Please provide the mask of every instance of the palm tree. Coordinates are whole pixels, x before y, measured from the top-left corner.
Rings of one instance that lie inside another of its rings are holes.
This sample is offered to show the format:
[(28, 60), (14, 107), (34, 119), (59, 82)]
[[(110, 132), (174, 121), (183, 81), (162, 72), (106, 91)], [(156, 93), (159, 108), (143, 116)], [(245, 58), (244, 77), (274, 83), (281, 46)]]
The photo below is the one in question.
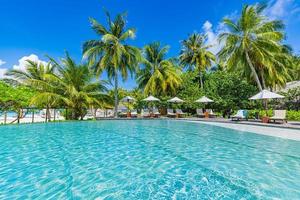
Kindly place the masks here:
[(300, 80), (300, 56), (296, 57), (298, 56), (292, 56), (292, 68), (290, 70), (290, 74), (292, 74), (291, 80), (293, 81), (294, 80)]
[(225, 45), (218, 54), (221, 59), (225, 62), (227, 67), (234, 70), (238, 69), (243, 71), (247, 75), (254, 79), (260, 91), (265, 87), (263, 82), (265, 81), (264, 73), (274, 72), (276, 71), (276, 67), (282, 66), (280, 59), (276, 59), (277, 55), (283, 52), (283, 47), (280, 43), (284, 37), (284, 35), (281, 31), (284, 27), (281, 21), (275, 20), (267, 20), (265, 16), (262, 13), (266, 6), (265, 4), (258, 4), (251, 6), (247, 5), (243, 7), (241, 17), (236, 22), (226, 18), (223, 21), (228, 30), (228, 32), (221, 33), (219, 37), (220, 41), (225, 41)]
[[(24, 70), (19, 70), (13, 69), (8, 72), (7, 71), (7, 75), (12, 77), (17, 82), (25, 85), (32, 88), (34, 90), (38, 89), (34, 87), (30, 84), (34, 81), (45, 81), (47, 75), (50, 75), (54, 73), (55, 67), (49, 62), (45, 64), (41, 62), (37, 62), (30, 60), (25, 61), (27, 62)], [(46, 105), (46, 122), (50, 115), (49, 108), (51, 105), (51, 101), (49, 101), (43, 105)], [(48, 98), (43, 99), (47, 101)]]
[(145, 94), (162, 95), (169, 93), (169, 94), (173, 94), (180, 85), (182, 81), (181, 76), (181, 72), (180, 68), (176, 66), (174, 59), (165, 59), (166, 54), (169, 48), (168, 46), (161, 47), (160, 42), (155, 42), (145, 46), (143, 50), (144, 58), (142, 62), (144, 67), (137, 73), (137, 80), (139, 88), (143, 89)]
[(123, 81), (128, 78), (128, 74), (133, 75), (134, 71), (135, 72), (141, 57), (139, 49), (133, 46), (126, 44), (127, 40), (135, 38), (135, 29), (131, 28), (126, 29), (126, 25), (125, 16), (122, 14), (117, 15), (115, 19), (112, 21), (109, 14), (107, 13), (108, 28), (99, 23), (94, 19), (90, 19), (93, 30), (100, 36), (100, 40), (91, 40), (86, 42), (83, 46), (84, 57), (88, 59), (90, 65), (93, 66), (97, 75), (100, 75), (102, 71), (106, 70), (110, 79), (114, 79), (115, 101), (115, 107), (114, 114), (117, 118), (118, 104), (118, 76), (120, 71)]
[(202, 72), (212, 65), (212, 64), (215, 60), (215, 56), (212, 52), (208, 51), (211, 46), (212, 45), (205, 45), (205, 42), (208, 36), (196, 33), (195, 33), (191, 35), (190, 35), (188, 39), (182, 41), (182, 49), (179, 58), (182, 65), (187, 66), (191, 68), (191, 67), (199, 71), (200, 83), (201, 88), (203, 88), (203, 85)]
[(27, 62), (25, 68), (27, 70), (19, 70), (13, 69), (9, 71), (8, 71), (6, 75), (11, 76), (16, 80), (23, 83), (23, 84), (27, 84), (29, 80), (34, 79), (39, 80), (43, 80), (46, 74), (51, 74), (54, 72), (55, 68), (49, 61), (47, 64), (45, 64), (41, 62), (37, 62), (29, 60), (25, 61)]
[(38, 88), (39, 92), (32, 98), (31, 103), (37, 105), (46, 103), (50, 101), (54, 105), (63, 105), (71, 110), (71, 119), (82, 119), (84, 116), (87, 109), (95, 105), (99, 107), (107, 101), (107, 96), (103, 92), (107, 91), (104, 81), (100, 81), (94, 82), (94, 76), (87, 64), (76, 64), (74, 60), (67, 54), (60, 64), (52, 59), (52, 65), (56, 67), (58, 72), (55, 74), (50, 74), (45, 77), (45, 80), (31, 80), (30, 84)]

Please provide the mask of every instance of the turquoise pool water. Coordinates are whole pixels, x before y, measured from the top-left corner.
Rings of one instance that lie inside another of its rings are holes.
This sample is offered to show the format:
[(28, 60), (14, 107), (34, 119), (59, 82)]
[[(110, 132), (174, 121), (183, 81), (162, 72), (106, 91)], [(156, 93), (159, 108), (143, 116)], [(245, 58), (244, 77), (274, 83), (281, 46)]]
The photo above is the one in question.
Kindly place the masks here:
[(115, 121), (77, 122), (8, 126), (0, 126), (0, 199), (26, 199), (30, 198), (47, 199), (192, 199), (300, 199), (300, 142), (286, 140), (207, 125), (185, 122), (162, 120), (145, 120), (141, 121)]

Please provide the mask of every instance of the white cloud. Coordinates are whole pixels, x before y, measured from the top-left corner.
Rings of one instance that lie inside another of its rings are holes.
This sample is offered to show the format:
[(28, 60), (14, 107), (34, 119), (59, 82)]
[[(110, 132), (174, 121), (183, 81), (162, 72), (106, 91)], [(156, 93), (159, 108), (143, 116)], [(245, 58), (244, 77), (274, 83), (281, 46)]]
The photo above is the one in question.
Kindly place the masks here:
[(213, 25), (210, 21), (206, 21), (202, 27), (205, 35), (206, 33), (207, 37), (206, 45), (207, 44), (213, 46), (209, 49), (212, 53), (216, 54), (219, 52), (223, 45), (223, 43), (219, 43), (218, 38), (219, 34), (225, 31), (223, 24), (219, 23), (216, 27), (215, 29)]
[(6, 75), (5, 75), (8, 70), (5, 68), (0, 68), (0, 79), (8, 78), (7, 77)]
[(203, 25), (203, 29), (206, 31), (211, 29), (212, 28), (212, 24), (208, 21), (206, 21)]
[(0, 66), (5, 64), (6, 62), (0, 59)]
[(32, 55), (22, 57), (21, 60), (20, 58), (18, 62), (20, 63), (18, 65), (14, 65), (13, 68), (13, 69), (18, 70), (24, 71), (26, 70), (27, 60), (29, 60), (39, 63), (47, 64), (45, 63), (47, 62), (40, 60), (38, 56), (34, 54), (30, 54)]
[(287, 21), (294, 18), (295, 20), (295, 16), (299, 16), (300, 12), (300, 5), (295, 1), (297, 0), (272, 0), (269, 5), (270, 6), (266, 9), (265, 13), (269, 18), (274, 19), (278, 19)]
[[(7, 69), (6, 68), (0, 68), (0, 79), (6, 78), (5, 73), (6, 75)], [(0, 59), (0, 66), (4, 65), (6, 62)]]

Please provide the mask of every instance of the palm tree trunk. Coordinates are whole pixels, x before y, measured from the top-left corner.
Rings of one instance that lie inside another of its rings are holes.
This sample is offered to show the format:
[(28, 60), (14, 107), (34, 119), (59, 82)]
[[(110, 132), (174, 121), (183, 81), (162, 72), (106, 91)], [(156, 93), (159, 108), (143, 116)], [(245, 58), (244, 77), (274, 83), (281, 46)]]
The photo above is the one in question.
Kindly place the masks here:
[(4, 111), (4, 124), (6, 124), (7, 120), (7, 111)]
[(34, 116), (35, 112), (34, 114), (34, 109), (32, 109), (32, 123), (34, 123)]
[(115, 82), (115, 92), (114, 90), (115, 101), (114, 116), (116, 119), (118, 116), (118, 76), (117, 69), (115, 69), (115, 78), (114, 76)]
[(257, 73), (252, 63), (248, 54), (248, 52), (246, 52), (246, 58), (251, 70), (257, 84), (260, 91), (264, 90), (262, 89), (262, 85), (261, 84)]
[(203, 89), (203, 82), (201, 69), (199, 72), (200, 84), (201, 89)]
[(260, 72), (262, 84), (263, 89), (267, 88), (266, 87), (265, 81), (264, 77), (263, 70), (260, 70)]
[(19, 124), (20, 123), (21, 109), (18, 109), (17, 123)]

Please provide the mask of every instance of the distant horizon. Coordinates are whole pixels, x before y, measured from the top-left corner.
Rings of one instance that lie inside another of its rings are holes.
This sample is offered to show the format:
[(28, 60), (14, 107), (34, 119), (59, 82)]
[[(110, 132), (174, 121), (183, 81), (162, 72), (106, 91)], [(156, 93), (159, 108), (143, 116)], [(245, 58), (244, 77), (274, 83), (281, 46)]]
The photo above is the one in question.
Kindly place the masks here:
[[(159, 41), (164, 45), (170, 45), (170, 50), (168, 57), (172, 57), (177, 56), (180, 51), (180, 41), (186, 38), (190, 34), (194, 32), (202, 32), (208, 35), (209, 42), (213, 44), (216, 43), (217, 34), (223, 29), (220, 23), (223, 17), (227, 16), (233, 18), (239, 15), (244, 4), (253, 4), (257, 2), (252, 0), (234, 0), (228, 5), (225, 0), (215, 0), (208, 2), (200, 2), (196, 0), (180, 1), (167, 1), (161, 2), (157, 0), (142, 3), (137, 0), (126, 1), (108, 0), (90, 0), (89, 3), (78, 1), (71, 1), (47, 0), (37, 3), (33, 0), (26, 1), (26, 3), (21, 0), (7, 1), (2, 3), (3, 10), (0, 14), (1, 23), (0, 54), (0, 78), (3, 78), (5, 72), (10, 69), (24, 67), (24, 61), (28, 58), (41, 61), (46, 61), (45, 54), (57, 59), (63, 56), (66, 50), (77, 62), (81, 61), (82, 45), (84, 41), (97, 38), (90, 26), (89, 17), (95, 18), (102, 23), (106, 23), (104, 16), (104, 9), (108, 10), (114, 16), (121, 12), (128, 12), (128, 27), (133, 27), (137, 29), (137, 38), (129, 43), (141, 48), (148, 43), (155, 41)], [(267, 9), (266, 14), (269, 18), (283, 20), (286, 26), (285, 30), (287, 34), (287, 38), (286, 43), (292, 47), (295, 54), (300, 54), (300, 41), (298, 37), (300, 30), (299, 24), (300, 20), (300, 3), (295, 0), (271, 0)], [(130, 89), (134, 88), (136, 84), (134, 79), (129, 79), (124, 83), (120, 83), (120, 86), (126, 89)], [(216, 52), (219, 47), (215, 46), (212, 51)], [(107, 79), (105, 73), (101, 79)]]

